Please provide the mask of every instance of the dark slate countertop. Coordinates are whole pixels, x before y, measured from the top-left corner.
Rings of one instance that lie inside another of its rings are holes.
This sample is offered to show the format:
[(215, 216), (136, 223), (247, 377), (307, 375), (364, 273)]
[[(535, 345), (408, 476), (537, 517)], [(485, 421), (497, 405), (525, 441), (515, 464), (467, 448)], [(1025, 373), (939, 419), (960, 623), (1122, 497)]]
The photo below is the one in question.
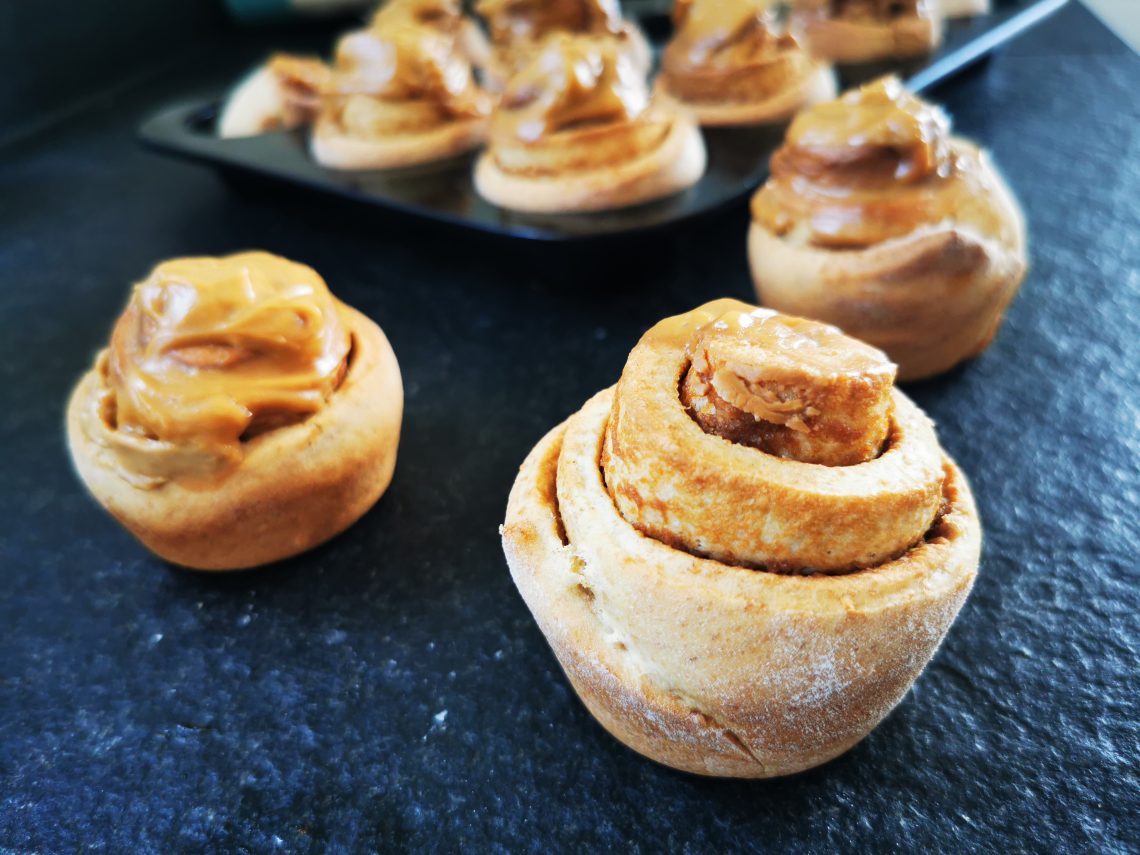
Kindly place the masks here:
[[(207, 171), (143, 152), (131, 139), (141, 116), (211, 78), (224, 81), (257, 55), (248, 44), (229, 40), (187, 66), (120, 93), (0, 153), (0, 444), (4, 448), (0, 517), (0, 849), (43, 852), (106, 851), (674, 850), (1135, 851), (1140, 844), (1137, 651), (1140, 646), (1140, 476), (1140, 60), (1075, 4), (971, 74), (937, 89), (961, 132), (989, 145), (1029, 215), (1032, 270), (993, 348), (965, 369), (910, 389), (973, 482), (986, 531), (977, 587), (935, 660), (893, 714), (860, 745), (831, 764), (789, 779), (764, 782), (707, 781), (653, 765), (610, 739), (578, 703), (510, 580), (496, 534), (516, 467), (541, 434), (618, 376), (627, 351), (652, 322), (721, 295), (750, 299), (743, 205), (683, 229), (619, 244), (572, 248), (519, 245), (297, 198), (235, 192)], [(383, 500), (346, 534), (308, 555), (266, 570), (218, 577), (173, 570), (151, 557), (86, 496), (70, 470), (61, 428), (65, 397), (107, 334), (131, 284), (163, 257), (263, 247), (314, 265), (340, 297), (377, 319), (389, 334), (405, 374), (406, 414), (396, 478)]]

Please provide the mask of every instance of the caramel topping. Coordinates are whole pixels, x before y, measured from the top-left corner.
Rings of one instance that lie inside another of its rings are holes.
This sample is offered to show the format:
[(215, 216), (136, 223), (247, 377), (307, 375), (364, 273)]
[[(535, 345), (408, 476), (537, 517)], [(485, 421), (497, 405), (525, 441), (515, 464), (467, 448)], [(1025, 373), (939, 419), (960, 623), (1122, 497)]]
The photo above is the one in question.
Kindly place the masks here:
[[(798, 167), (802, 171), (811, 171), (814, 162), (822, 173), (829, 167), (854, 170), (856, 177), (873, 177), (906, 182), (919, 181), (937, 172), (949, 170), (949, 121), (942, 111), (906, 91), (897, 77), (888, 77), (865, 85), (834, 100), (817, 105), (799, 114), (789, 128), (780, 162), (773, 164), (773, 170)], [(888, 174), (881, 175), (884, 164)]]
[(539, 53), (525, 69), (512, 78), (505, 91), (495, 116), (495, 135), (509, 135), (525, 143), (533, 143), (550, 134), (583, 126), (627, 122), (639, 116), (648, 105), (648, 92), (644, 80), (618, 39), (610, 37), (573, 36), (566, 34), (556, 34), (548, 39)]
[(105, 370), (111, 398), (108, 414), (117, 433), (199, 451), (222, 465), (240, 462), (242, 438), (304, 419), (321, 409), (337, 387), (347, 367), (351, 336), (337, 306), (322, 279), (310, 268), (260, 251), (221, 257), (178, 258), (158, 265), (134, 290), (129, 305), (114, 329)]
[(617, 0), (480, 0), (476, 6), (476, 11), (487, 20), (493, 42), (499, 46), (525, 41), (537, 41), (556, 31), (584, 34), (619, 34), (623, 29), (623, 22)]
[(809, 58), (790, 34), (776, 34), (770, 0), (680, 0), (675, 8), (676, 34), (664, 51), (662, 62), (663, 78), (669, 89), (689, 101), (713, 101), (769, 97), (795, 83), (797, 79), (814, 70)]
[(268, 64), (284, 88), (288, 124), (310, 122), (319, 114), (353, 136), (371, 136), (422, 130), (454, 118), (479, 118), (490, 113), (490, 98), (476, 85), (470, 60), (459, 44), (459, 18), (451, 26), (446, 21), (453, 4), (445, 2), (399, 2), (383, 7), (366, 30), (347, 34), (339, 41), (332, 66), (315, 59), (276, 54)]
[(866, 247), (951, 217), (971, 223), (987, 234), (1002, 234), (1005, 228), (996, 210), (986, 202), (990, 192), (982, 170), (977, 169), (978, 152), (954, 146), (945, 113), (906, 91), (898, 79), (889, 76), (800, 113), (790, 127), (784, 145), (772, 156), (769, 180), (753, 200), (753, 218), (774, 233), (818, 246), (841, 249)]
[(666, 66), (681, 65), (700, 67), (711, 64), (734, 65), (751, 59), (780, 40), (772, 32), (774, 17), (770, 11), (768, 0), (738, 0), (734, 2), (722, 2), (718, 0), (678, 0), (674, 10), (675, 35), (666, 50), (664, 59)]
[(833, 326), (732, 302), (726, 310), (692, 332), (685, 348), (691, 364), (681, 384), (681, 400), (704, 431), (784, 457), (827, 465), (851, 465), (872, 459), (880, 453), (889, 432), (892, 388), (897, 368), (881, 351), (849, 337)]
[(363, 95), (390, 102), (421, 101), (436, 104), (453, 116), (482, 116), (489, 110), (486, 96), (476, 87), (470, 64), (458, 49), (454, 37), (428, 27), (398, 22), (392, 25), (348, 34), (338, 42), (330, 90), (338, 96)]
[(384, 30), (393, 25), (410, 24), (439, 28), (448, 32), (455, 32), (463, 20), (460, 0), (387, 0), (378, 9), (369, 23), (369, 29), (375, 28)]

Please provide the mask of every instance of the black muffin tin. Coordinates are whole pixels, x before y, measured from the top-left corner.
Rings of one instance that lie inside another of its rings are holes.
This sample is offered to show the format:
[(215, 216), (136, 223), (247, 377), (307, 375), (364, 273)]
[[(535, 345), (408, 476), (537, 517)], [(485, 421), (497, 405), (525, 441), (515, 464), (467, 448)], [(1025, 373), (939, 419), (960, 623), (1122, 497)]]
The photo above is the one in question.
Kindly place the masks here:
[[(648, 230), (685, 221), (738, 201), (766, 179), (769, 157), (783, 136), (783, 126), (742, 129), (705, 129), (709, 165), (697, 185), (671, 197), (628, 208), (599, 213), (548, 215), (514, 213), (485, 201), (476, 193), (471, 177), (475, 153), (443, 162), (396, 170), (341, 172), (323, 168), (310, 158), (305, 130), (275, 132), (245, 139), (219, 139), (214, 126), (223, 96), (171, 106), (148, 118), (139, 129), (142, 142), (158, 151), (213, 166), (230, 176), (255, 179), (352, 200), (385, 209), (511, 237), (552, 241), (577, 239)], [(891, 71), (901, 74), (913, 91), (922, 91), (953, 76), (1061, 7), (1067, 0), (994, 0), (992, 14), (947, 22), (940, 50), (920, 61), (903, 64), (877, 64), (839, 68), (840, 86), (845, 88)], [(668, 20), (650, 19), (641, 23), (657, 43), (668, 35)]]

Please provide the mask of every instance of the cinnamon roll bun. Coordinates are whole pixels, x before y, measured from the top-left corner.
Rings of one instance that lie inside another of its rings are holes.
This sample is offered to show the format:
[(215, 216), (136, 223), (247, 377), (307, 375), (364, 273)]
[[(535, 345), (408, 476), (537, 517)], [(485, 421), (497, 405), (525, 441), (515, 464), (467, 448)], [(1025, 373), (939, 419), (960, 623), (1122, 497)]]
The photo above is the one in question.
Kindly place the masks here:
[(348, 170), (386, 169), (442, 160), (470, 150), (483, 142), (491, 106), (490, 97), (476, 85), (470, 61), (460, 49), (454, 33), (398, 20), (344, 36), (337, 46), (335, 61), (313, 129), (311, 148), (314, 158), (325, 167)]
[(681, 104), (706, 126), (755, 124), (783, 121), (805, 106), (836, 97), (835, 77), (830, 67), (811, 58), (789, 33), (778, 33), (770, 0), (678, 0), (674, 10), (675, 34), (664, 51), (657, 86), (658, 95)]
[(181, 258), (159, 264), (133, 291), (130, 302), (116, 324), (109, 345), (75, 389), (68, 406), (68, 442), (75, 468), (94, 497), (148, 548), (168, 561), (196, 569), (229, 570), (264, 564), (302, 552), (336, 535), (363, 515), (389, 486), (395, 463), (404, 400), (399, 369), (386, 337), (372, 321), (335, 299), (313, 269), (260, 251), (217, 258)]
[(908, 58), (928, 54), (940, 43), (942, 34), (942, 16), (937, 7), (938, 0), (794, 0), (791, 18), (792, 29), (814, 57), (838, 63), (858, 63), (879, 60)]
[(983, 351), (994, 337), (1004, 312), (1023, 279), (1027, 264), (1024, 220), (1018, 204), (984, 152), (965, 140), (951, 136), (945, 113), (904, 90), (897, 79), (887, 77), (800, 114), (790, 127), (784, 144), (772, 157), (769, 181), (754, 195), (748, 243), (752, 271), (760, 301), (778, 310), (827, 321), (887, 352), (900, 368), (900, 379), (910, 380), (938, 374)]
[(636, 204), (677, 192), (698, 181), (705, 168), (705, 148), (698, 127), (690, 118), (651, 101), (644, 78), (615, 37), (552, 35), (528, 67), (512, 79), (493, 114), (488, 148), (478, 160), (474, 175), (477, 192), (493, 203), (513, 210), (545, 213), (610, 209)]
[(940, 447), (930, 421), (893, 385), (894, 367), (884, 354), (825, 325), (721, 299), (655, 325), (634, 348), (616, 386), (601, 392), (541, 440), (523, 464), (510, 495), (501, 539), (513, 578), (580, 698), (604, 727), (625, 744), (660, 763), (698, 774), (756, 778), (790, 774), (825, 762), (854, 746), (900, 701), (943, 639), (972, 586), (980, 554), (981, 527), (965, 477)]
[(500, 91), (514, 75), (527, 66), (549, 36), (556, 33), (618, 37), (623, 49), (643, 75), (648, 73), (653, 58), (648, 42), (638, 26), (623, 18), (618, 0), (479, 0), (475, 9), (487, 22), (490, 33), (491, 48), (488, 60), (483, 68), (485, 85), (493, 91)]
[[(414, 69), (417, 60), (410, 59), (408, 45), (404, 46), (402, 58), (395, 46), (385, 42), (386, 34), (403, 32), (419, 30), (437, 36), (428, 51), (463, 88), (461, 64), (478, 67), (488, 61), (489, 45), (478, 25), (463, 14), (458, 0), (388, 0), (376, 12), (364, 32), (377, 34), (373, 44), (369, 44), (352, 34), (345, 45), (344, 65), (357, 66), (362, 59), (371, 66), (373, 78), (402, 72), (405, 77), (421, 73)], [(276, 54), (239, 84), (229, 96), (219, 116), (217, 133), (224, 138), (241, 137), (311, 125), (316, 119), (325, 95), (335, 96), (343, 87), (343, 81), (334, 81), (335, 68), (318, 59), (287, 54)], [(384, 71), (380, 69), (385, 63), (394, 64), (402, 60), (403, 69)], [(447, 45), (446, 59), (439, 59), (442, 45)], [(449, 60), (452, 52), (458, 56), (460, 64)], [(340, 67), (340, 73), (347, 73), (349, 69)]]

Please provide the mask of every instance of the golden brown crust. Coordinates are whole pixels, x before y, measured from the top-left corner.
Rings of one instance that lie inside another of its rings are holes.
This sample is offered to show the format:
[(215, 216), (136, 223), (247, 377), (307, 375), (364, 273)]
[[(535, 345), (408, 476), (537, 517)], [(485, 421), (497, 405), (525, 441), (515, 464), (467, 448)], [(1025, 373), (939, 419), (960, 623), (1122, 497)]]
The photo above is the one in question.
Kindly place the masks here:
[(614, 394), (606, 389), (540, 441), (523, 464), (509, 500), (502, 541), (512, 576), (580, 697), (604, 726), (623, 743), (661, 763), (698, 774), (755, 778), (789, 774), (826, 762), (856, 744), (897, 704), (939, 644), (973, 583), (980, 547), (980, 526), (966, 482), (953, 463), (945, 459), (945, 512), (924, 540), (895, 561), (849, 575), (804, 577), (749, 570), (694, 556), (647, 537), (624, 520), (612, 503), (598, 463)]
[(487, 200), (502, 207), (524, 212), (545, 213), (596, 211), (630, 206), (673, 194), (695, 184), (704, 172), (706, 161), (705, 147), (698, 127), (685, 117), (674, 117), (665, 139), (648, 151), (621, 162), (589, 169), (562, 173), (530, 175), (508, 173), (496, 163), (493, 152), (487, 151), (479, 158), (474, 175), (477, 191)]
[(68, 441), (75, 467), (94, 497), (152, 551), (172, 563), (203, 570), (233, 570), (261, 565), (295, 555), (328, 540), (352, 524), (374, 504), (390, 483), (395, 463), (402, 415), (403, 395), (398, 363), (382, 330), (362, 314), (342, 304), (353, 338), (352, 360), (340, 386), (323, 409), (301, 423), (269, 431), (247, 442), (243, 462), (215, 487), (185, 486), (176, 479), (152, 488), (136, 486), (124, 479), (116, 459), (105, 450), (87, 413), (99, 391), (101, 375), (91, 370), (81, 379), (70, 400), (67, 419)]

